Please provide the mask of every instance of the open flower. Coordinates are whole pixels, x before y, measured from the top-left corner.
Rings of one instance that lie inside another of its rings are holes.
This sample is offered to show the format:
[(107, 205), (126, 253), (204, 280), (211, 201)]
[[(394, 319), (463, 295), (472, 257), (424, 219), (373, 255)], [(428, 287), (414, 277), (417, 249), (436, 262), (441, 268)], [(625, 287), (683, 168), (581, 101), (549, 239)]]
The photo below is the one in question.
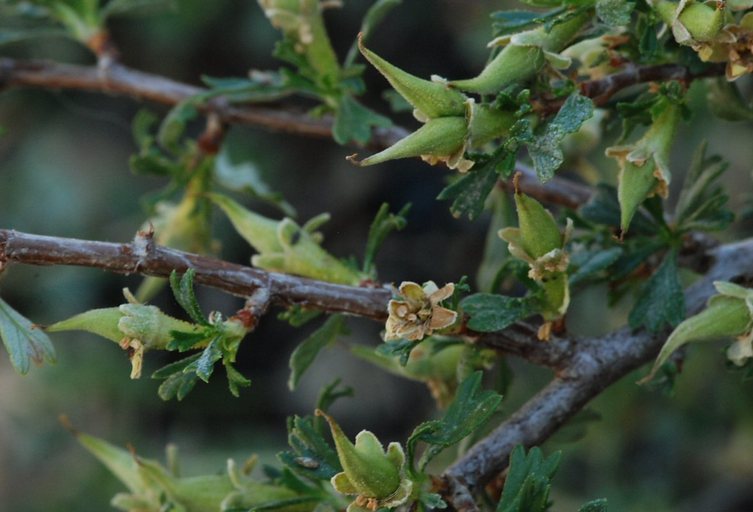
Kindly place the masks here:
[(457, 320), (457, 312), (443, 307), (439, 304), (454, 294), (454, 284), (450, 283), (439, 289), (434, 282), (430, 281), (421, 286), (413, 282), (402, 282), (398, 290), (399, 299), (391, 300), (388, 305), (389, 316), (386, 325), (385, 341), (403, 339), (418, 341), (438, 330), (451, 326)]

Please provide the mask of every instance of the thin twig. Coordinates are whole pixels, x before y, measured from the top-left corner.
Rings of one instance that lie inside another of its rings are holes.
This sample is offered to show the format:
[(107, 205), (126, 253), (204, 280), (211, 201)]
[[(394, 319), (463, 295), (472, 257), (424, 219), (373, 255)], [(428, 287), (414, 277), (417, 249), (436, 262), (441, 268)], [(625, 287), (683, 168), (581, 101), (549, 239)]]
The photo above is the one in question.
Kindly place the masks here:
[(122, 244), (35, 235), (9, 230), (0, 230), (0, 261), (5, 261), (7, 265), (18, 263), (37, 265), (70, 265), (104, 269), (112, 272), (126, 274), (137, 273), (150, 276), (167, 277), (174, 270), (184, 273), (189, 267), (196, 270), (196, 282), (242, 297), (249, 297), (259, 289), (267, 290), (271, 303), (286, 305), (296, 304), (325, 311), (351, 314), (383, 321), (387, 315), (386, 305), (391, 296), (391, 291), (385, 287), (371, 288), (340, 285), (277, 273), (268, 272), (227, 262), (210, 257), (193, 254), (154, 245), (144, 251), (141, 244)]
[[(204, 88), (186, 84), (129, 68), (115, 61), (104, 68), (40, 61), (25, 61), (4, 58), (0, 60), (0, 87), (26, 87), (79, 90), (128, 96), (167, 105), (174, 105), (193, 96), (209, 92)], [(230, 104), (222, 97), (217, 97), (199, 106), (203, 113), (215, 115), (222, 122), (257, 126), (268, 130), (318, 138), (332, 138), (332, 117), (313, 117), (300, 110), (283, 105), (259, 104)], [(596, 105), (603, 105), (617, 92), (640, 83), (673, 80), (689, 81), (693, 79), (724, 74), (719, 66), (711, 66), (699, 73), (691, 73), (687, 68), (673, 64), (655, 66), (633, 67), (598, 80), (580, 83), (581, 93), (594, 99)], [(558, 177), (542, 185), (530, 170), (519, 166), (525, 177), (520, 184), (521, 191), (544, 202), (575, 208), (585, 202), (590, 196), (587, 188)], [(390, 146), (407, 135), (409, 131), (399, 126), (375, 129), (369, 144), (370, 148), (376, 150)], [(542, 102), (541, 112), (556, 112), (562, 101)]]

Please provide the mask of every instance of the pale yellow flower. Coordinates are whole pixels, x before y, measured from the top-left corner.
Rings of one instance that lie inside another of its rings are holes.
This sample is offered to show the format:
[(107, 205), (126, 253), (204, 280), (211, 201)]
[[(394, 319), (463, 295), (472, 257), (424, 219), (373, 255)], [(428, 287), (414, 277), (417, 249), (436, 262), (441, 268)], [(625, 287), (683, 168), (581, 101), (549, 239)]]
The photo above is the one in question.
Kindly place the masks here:
[(454, 284), (450, 283), (440, 289), (434, 282), (430, 281), (421, 286), (413, 282), (402, 282), (398, 290), (398, 294), (401, 299), (391, 300), (388, 305), (389, 316), (386, 325), (385, 341), (403, 339), (418, 341), (438, 330), (451, 326), (457, 319), (457, 312), (440, 306), (441, 302), (449, 298), (454, 292)]

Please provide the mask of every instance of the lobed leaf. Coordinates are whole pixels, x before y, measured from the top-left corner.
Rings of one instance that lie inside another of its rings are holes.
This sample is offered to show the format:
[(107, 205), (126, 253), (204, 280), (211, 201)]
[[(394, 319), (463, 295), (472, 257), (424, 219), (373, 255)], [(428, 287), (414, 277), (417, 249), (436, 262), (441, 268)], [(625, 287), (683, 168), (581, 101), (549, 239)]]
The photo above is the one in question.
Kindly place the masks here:
[(372, 273), (374, 270), (374, 259), (379, 249), (388, 235), (393, 231), (399, 231), (405, 228), (407, 224), (406, 216), (411, 207), (410, 203), (406, 204), (398, 213), (390, 213), (388, 203), (383, 203), (377, 213), (370, 227), (366, 247), (362, 270), (367, 273)]
[(644, 326), (647, 330), (654, 333), (660, 331), (665, 325), (676, 326), (682, 321), (685, 315), (685, 306), (683, 289), (679, 279), (676, 250), (672, 250), (666, 254), (662, 263), (650, 278), (645, 282), (633, 308), (629, 315), (629, 325), (633, 328)]
[(347, 332), (345, 322), (345, 318), (341, 315), (332, 315), (314, 332), (297, 346), (291, 355), (289, 362), (291, 373), (288, 382), (289, 389), (295, 390), (303, 374), (313, 362), (321, 350), (335, 341), (338, 336)]
[(493, 391), (481, 389), (482, 371), (476, 371), (464, 380), (458, 387), (455, 398), (448, 408), (442, 419), (425, 422), (416, 427), (407, 442), (408, 460), (412, 462), (414, 456), (416, 443), (420, 441), (429, 445), (421, 458), (418, 470), (423, 470), (430, 460), (445, 448), (452, 446), (471, 434), (483, 425), (496, 410), (502, 399), (500, 395)]
[(14, 369), (20, 374), (25, 375), (29, 370), (32, 362), (40, 366), (43, 362), (54, 363), (56, 359), (55, 352), (49, 337), (38, 327), (33, 324), (0, 298), (0, 336), (7, 351)]
[(460, 304), (466, 314), (470, 316), (467, 326), (471, 329), (478, 332), (494, 332), (502, 330), (516, 322), (536, 313), (531, 300), (526, 298), (514, 297), (485, 293), (478, 293), (465, 298)]

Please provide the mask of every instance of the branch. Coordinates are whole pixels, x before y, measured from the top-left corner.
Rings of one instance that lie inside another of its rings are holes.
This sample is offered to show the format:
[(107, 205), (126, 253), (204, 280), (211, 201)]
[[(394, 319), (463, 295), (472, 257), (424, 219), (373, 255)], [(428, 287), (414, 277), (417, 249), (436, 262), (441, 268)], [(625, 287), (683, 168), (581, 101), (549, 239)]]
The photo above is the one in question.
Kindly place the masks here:
[[(114, 61), (105, 68), (40, 61), (23, 61), (6, 58), (0, 58), (0, 90), (5, 87), (25, 87), (78, 90), (127, 96), (166, 105), (174, 105), (192, 96), (208, 92), (208, 89), (174, 81), (164, 77), (135, 70)], [(332, 138), (332, 117), (312, 117), (288, 106), (251, 104), (235, 105), (218, 96), (200, 107), (203, 113), (216, 115), (222, 122), (257, 126), (268, 130), (318, 138)], [(699, 78), (724, 74), (720, 66), (710, 66), (700, 73), (691, 73), (687, 68), (672, 64), (640, 67), (635, 66), (598, 80), (580, 83), (581, 94), (593, 98), (597, 105), (603, 105), (616, 93), (628, 87), (645, 82), (675, 80), (688, 81)], [(558, 177), (542, 185), (532, 171), (524, 166), (518, 166), (524, 177), (520, 184), (521, 191), (543, 202), (575, 208), (587, 201), (590, 196), (588, 188)], [(399, 126), (374, 130), (369, 146), (374, 150), (384, 149), (408, 135), (409, 131)], [(545, 112), (556, 112), (563, 101), (548, 101), (540, 109)]]
[(0, 268), (16, 263), (39, 265), (68, 265), (98, 268), (121, 274), (137, 273), (150, 276), (168, 277), (173, 270), (184, 273), (189, 267), (196, 270), (195, 282), (243, 297), (260, 297), (255, 292), (261, 289), (268, 292), (268, 302), (283, 305), (297, 304), (324, 311), (351, 314), (382, 321), (387, 317), (386, 305), (392, 294), (386, 287), (372, 288), (345, 286), (283, 274), (269, 272), (227, 262), (213, 258), (184, 252), (150, 244), (138, 243), (121, 244), (44, 236), (23, 233), (12, 230), (0, 230)]
[[(644, 331), (636, 332), (624, 328), (602, 337), (579, 340), (555, 339), (550, 341), (552, 353), (569, 354), (553, 380), (507, 420), (500, 425), (488, 436), (477, 443), (469, 451), (446, 470), (445, 475), (454, 482), (460, 482), (474, 492), (506, 467), (512, 449), (519, 443), (528, 447), (540, 444), (607, 387), (656, 356), (666, 336), (652, 335)], [(719, 280), (732, 280), (742, 277), (753, 277), (753, 238), (738, 243), (720, 246), (710, 253), (712, 260), (707, 274), (687, 290), (686, 297), (689, 312), (696, 312), (714, 292), (713, 282)]]
[[(520, 323), (500, 333), (475, 334), (478, 343), (504, 350), (555, 370), (555, 378), (507, 420), (447, 469), (444, 475), (447, 489), (452, 489), (451, 496), (444, 496), (458, 509), (467, 509), (467, 495), (462, 488), (474, 492), (506, 467), (512, 448), (519, 444), (531, 446), (540, 444), (608, 386), (655, 357), (665, 337), (624, 328), (600, 338), (578, 339), (555, 338), (546, 343), (537, 342), (533, 327)], [(266, 311), (267, 304), (298, 304), (331, 312), (338, 312), (384, 321), (391, 292), (386, 287), (370, 288), (339, 285), (260, 270), (142, 242), (122, 244), (33, 235), (10, 230), (0, 230), (0, 270), (14, 263), (41, 265), (72, 265), (98, 268), (124, 274), (138, 273), (153, 276), (166, 277), (174, 270), (182, 272), (191, 267), (196, 270), (196, 282), (250, 299), (245, 308), (252, 322)], [(753, 277), (753, 238), (742, 242), (720, 246), (709, 251), (707, 274), (686, 291), (686, 302), (690, 312), (697, 311), (714, 292), (713, 281)], [(463, 501), (455, 504), (453, 498)]]

